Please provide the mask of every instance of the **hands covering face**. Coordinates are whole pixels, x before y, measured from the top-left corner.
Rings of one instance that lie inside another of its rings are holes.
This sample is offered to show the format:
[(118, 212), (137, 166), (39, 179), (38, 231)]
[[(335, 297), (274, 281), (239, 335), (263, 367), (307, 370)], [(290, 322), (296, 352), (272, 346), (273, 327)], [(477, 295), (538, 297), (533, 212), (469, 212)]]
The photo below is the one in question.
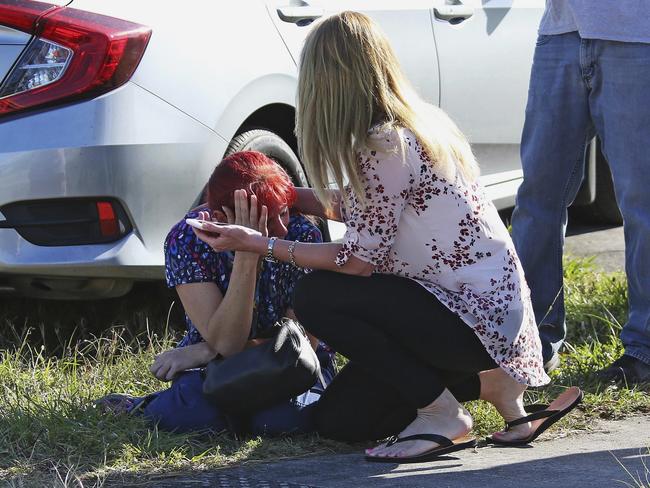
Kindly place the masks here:
[(263, 204), (258, 216), (258, 203), (256, 195), (251, 195), (249, 204), (246, 190), (235, 190), (234, 195), (234, 209), (222, 207), (227, 219), (227, 223), (214, 222), (208, 211), (199, 212), (199, 219), (207, 221), (204, 229), (192, 228), (197, 236), (215, 250), (219, 252), (228, 250), (241, 251), (250, 251), (251, 237), (268, 235), (267, 223), (268, 217), (268, 208)]

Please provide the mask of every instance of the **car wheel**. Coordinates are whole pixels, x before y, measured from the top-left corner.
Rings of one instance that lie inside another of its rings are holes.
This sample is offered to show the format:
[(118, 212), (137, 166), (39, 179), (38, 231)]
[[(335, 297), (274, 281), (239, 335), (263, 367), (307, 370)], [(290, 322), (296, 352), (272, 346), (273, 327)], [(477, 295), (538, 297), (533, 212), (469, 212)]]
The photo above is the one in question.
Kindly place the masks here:
[(623, 218), (616, 200), (613, 182), (609, 166), (605, 158), (598, 148), (596, 163), (596, 185), (595, 200), (590, 204), (583, 207), (577, 207), (574, 209), (576, 217), (594, 224), (611, 225), (623, 225)]
[(238, 151), (258, 151), (265, 154), (273, 159), (288, 172), (296, 186), (308, 186), (307, 180), (301, 164), (291, 147), (281, 138), (276, 134), (270, 131), (262, 129), (253, 129), (242, 133), (236, 136), (229, 145), (226, 151), (226, 156)]

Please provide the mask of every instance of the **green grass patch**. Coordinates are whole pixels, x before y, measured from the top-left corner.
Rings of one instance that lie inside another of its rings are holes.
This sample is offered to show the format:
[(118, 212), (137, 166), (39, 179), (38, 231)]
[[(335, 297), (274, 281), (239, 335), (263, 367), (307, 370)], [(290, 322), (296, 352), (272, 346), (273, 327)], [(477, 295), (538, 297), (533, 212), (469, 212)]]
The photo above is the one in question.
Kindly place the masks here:
[[(96, 486), (146, 474), (150, 476), (170, 472), (212, 469), (239, 463), (357, 450), (361, 448), (322, 439), (315, 435), (268, 439), (254, 438), (237, 442), (225, 434), (208, 433), (174, 434), (156, 430), (137, 417), (114, 417), (102, 415), (92, 406), (94, 400), (112, 392), (143, 395), (166, 387), (147, 372), (156, 353), (174, 346), (183, 319), (178, 306), (171, 307), (173, 296), (136, 290), (135, 294), (120, 300), (89, 303), (73, 303), (21, 301), (0, 302), (0, 340), (5, 349), (0, 353), (0, 478), (10, 486)], [(602, 385), (596, 381), (595, 372), (617, 358), (623, 352), (617, 336), (625, 319), (627, 303), (625, 280), (623, 273), (598, 273), (589, 260), (571, 260), (566, 263), (566, 301), (569, 323), (569, 336), (561, 368), (553, 373), (553, 386), (528, 392), (529, 402), (546, 402), (567, 386), (578, 385), (587, 393), (580, 411), (563, 419), (556, 428), (567, 430), (585, 429), (594, 418), (614, 419), (650, 411), (650, 396), (646, 390)], [(468, 407), (474, 417), (476, 435), (482, 436), (502, 427), (502, 422), (494, 409), (484, 402), (471, 402)]]
[(564, 264), (565, 292), (565, 303), (568, 327), (567, 342), (575, 344), (590, 343), (618, 335), (622, 325), (626, 322), (628, 306), (627, 283), (625, 275), (623, 271), (605, 273), (596, 268), (592, 258), (565, 259)]
[(115, 330), (111, 336), (82, 342), (58, 358), (44, 355), (43, 348), (35, 349), (25, 341), (17, 350), (0, 352), (0, 383), (2, 401), (0, 405), (0, 477), (14, 480), (16, 486), (32, 486), (96, 484), (108, 476), (113, 478), (128, 474), (215, 468), (239, 462), (339, 451), (347, 447), (311, 436), (303, 436), (270, 440), (255, 438), (237, 442), (228, 435), (203, 432), (188, 434), (171, 434), (150, 426), (137, 416), (106, 416), (93, 407), (93, 400), (111, 392), (123, 392), (135, 395), (143, 395), (166, 387), (147, 372), (156, 353), (174, 346), (171, 334), (161, 339), (149, 335), (146, 345), (126, 343), (120, 334)]

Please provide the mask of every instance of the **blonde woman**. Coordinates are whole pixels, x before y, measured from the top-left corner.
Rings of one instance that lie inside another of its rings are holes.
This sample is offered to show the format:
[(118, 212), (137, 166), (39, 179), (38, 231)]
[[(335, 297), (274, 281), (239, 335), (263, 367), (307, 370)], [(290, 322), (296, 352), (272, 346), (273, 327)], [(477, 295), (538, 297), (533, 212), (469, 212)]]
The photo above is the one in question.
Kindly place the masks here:
[[(217, 250), (232, 249), (256, 253), (317, 270), (301, 279), (295, 292), (294, 309), (303, 326), (350, 359), (317, 404), (317, 423), (323, 435), (346, 440), (394, 438), (365, 453), (368, 461), (419, 462), (475, 444), (471, 417), (459, 402), (481, 398), (494, 404), (508, 424), (505, 431), (493, 434), (492, 441), (507, 444), (528, 443), (580, 401), (582, 393), (570, 387), (551, 404), (528, 417), (523, 405), (524, 389), (549, 382), (542, 363), (540, 342), (523, 273), (509, 236), (495, 209), (477, 182), (478, 169), (467, 140), (443, 112), (422, 102), (411, 90), (386, 39), (369, 18), (359, 13), (345, 12), (318, 23), (306, 40), (300, 63), (297, 127), (300, 152), (314, 190), (299, 190), (297, 206), (301, 211), (343, 221), (348, 227), (343, 243), (310, 244), (270, 239), (253, 230), (231, 225), (212, 224), (198, 235)], [(236, 207), (245, 212), (249, 206), (241, 192)], [(333, 184), (342, 191), (326, 190)]]

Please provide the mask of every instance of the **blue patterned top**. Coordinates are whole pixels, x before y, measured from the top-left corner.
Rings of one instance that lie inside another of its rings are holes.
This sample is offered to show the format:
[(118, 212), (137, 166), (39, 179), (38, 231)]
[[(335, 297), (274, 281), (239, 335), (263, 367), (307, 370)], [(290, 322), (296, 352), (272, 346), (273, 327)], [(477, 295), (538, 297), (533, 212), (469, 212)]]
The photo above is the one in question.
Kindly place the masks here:
[[(173, 226), (164, 243), (166, 283), (169, 288), (188, 283), (214, 282), (224, 296), (230, 280), (234, 258), (234, 252), (216, 252), (207, 244), (199, 239), (184, 219)], [(250, 337), (254, 338), (283, 318), (287, 310), (292, 307), (293, 290), (299, 278), (310, 270), (293, 266), (288, 263), (272, 263), (262, 260), (255, 296), (256, 319), (252, 325)], [(322, 242), (321, 232), (312, 222), (300, 214), (291, 215), (287, 228), (288, 232), (285, 239), (303, 242)], [(199, 332), (186, 314), (187, 332), (177, 346), (180, 347), (204, 341)], [(330, 362), (333, 362), (334, 354), (324, 343), (319, 346), (319, 358), (325, 352), (329, 352)], [(190, 211), (185, 218), (197, 218), (199, 211)]]

